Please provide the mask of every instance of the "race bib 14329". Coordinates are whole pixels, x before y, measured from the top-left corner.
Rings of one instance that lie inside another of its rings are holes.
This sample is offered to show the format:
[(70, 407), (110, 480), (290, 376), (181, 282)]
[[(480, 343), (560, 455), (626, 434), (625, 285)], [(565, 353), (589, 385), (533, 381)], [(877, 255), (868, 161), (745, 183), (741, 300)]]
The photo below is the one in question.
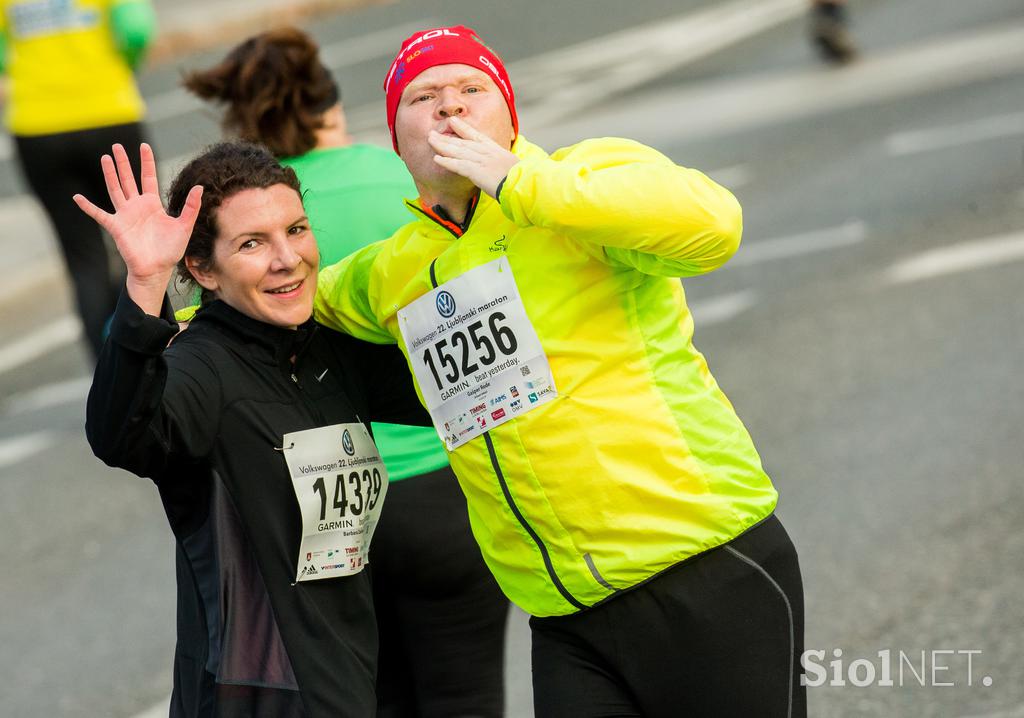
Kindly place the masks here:
[(367, 565), (370, 543), (388, 487), (388, 474), (374, 442), (363, 423), (347, 423), (284, 434), (284, 453), (301, 513), (303, 532), (298, 560), (296, 582), (357, 574)]

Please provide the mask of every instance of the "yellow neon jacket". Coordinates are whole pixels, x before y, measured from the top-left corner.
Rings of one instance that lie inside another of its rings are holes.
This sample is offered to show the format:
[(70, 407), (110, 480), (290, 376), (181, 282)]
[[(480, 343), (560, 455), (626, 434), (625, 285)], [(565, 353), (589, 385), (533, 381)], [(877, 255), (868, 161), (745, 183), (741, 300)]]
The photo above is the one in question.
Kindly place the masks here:
[(153, 11), (149, 0), (0, 0), (0, 32), (4, 37), (4, 63), (8, 78), (9, 91), (5, 111), (5, 122), (8, 130), (14, 135), (33, 136), (62, 133), (136, 122), (143, 118), (145, 107), (132, 73), (131, 62), (138, 60), (153, 31)]
[(520, 136), (512, 149), (522, 160), (511, 170), (500, 192), (500, 204), (482, 194), (464, 234), (408, 201), (417, 218), (389, 239), (361, 250), (320, 273), (316, 312), (321, 322), (374, 342), (402, 342), (395, 312), (435, 286), (453, 278), (506, 253), (526, 310), (550, 362), (559, 397), (451, 451), (450, 460), (467, 497), (472, 528), (492, 572), (510, 599), (535, 616), (564, 615), (599, 603), (689, 557), (730, 540), (772, 513), (777, 497), (748, 434), (691, 341), (693, 325), (679, 278), (720, 267), (738, 249), (742, 214), (734, 196), (699, 172), (677, 166), (655, 150), (624, 139), (591, 139), (549, 155)]

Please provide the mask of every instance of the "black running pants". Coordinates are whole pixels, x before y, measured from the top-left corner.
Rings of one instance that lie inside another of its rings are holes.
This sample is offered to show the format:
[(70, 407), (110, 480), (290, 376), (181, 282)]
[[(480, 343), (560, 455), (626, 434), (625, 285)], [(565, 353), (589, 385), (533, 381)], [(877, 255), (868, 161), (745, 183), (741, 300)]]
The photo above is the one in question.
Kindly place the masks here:
[(380, 642), (377, 688), (379, 718), (499, 718), (504, 713), (504, 646), (509, 604), (487, 568), (469, 527), (466, 501), (450, 467), (390, 483), (369, 556)]
[(609, 718), (614, 717), (677, 718), (683, 717), (806, 717), (806, 689), (799, 685), (799, 658), (803, 645), (803, 592), (797, 554), (781, 523), (773, 516), (734, 540), (675, 566), (642, 585), (593, 608), (566, 616), (531, 619), (535, 718)]
[(73, 284), (76, 307), (83, 324), (85, 336), (95, 357), (101, 348), (104, 328), (115, 307), (123, 279), (123, 266), (118, 258), (110, 258), (101, 229), (75, 205), (71, 197), (78, 192), (106, 211), (112, 211), (100, 165), (100, 156), (111, 151), (112, 144), (118, 142), (124, 145), (131, 160), (137, 182), (139, 178), (139, 144), (144, 140), (141, 124), (134, 123), (80, 131), (40, 136), (14, 136), (15, 146), (22, 170), (29, 186), (43, 206), (59, 242), (67, 270)]

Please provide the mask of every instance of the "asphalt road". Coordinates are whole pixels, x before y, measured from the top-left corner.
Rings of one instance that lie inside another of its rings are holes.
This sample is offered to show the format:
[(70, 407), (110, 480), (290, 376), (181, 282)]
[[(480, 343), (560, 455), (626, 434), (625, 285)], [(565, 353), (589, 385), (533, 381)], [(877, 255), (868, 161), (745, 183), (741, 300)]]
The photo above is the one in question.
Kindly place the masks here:
[[(842, 71), (820, 67), (806, 46), (800, 0), (723, 3), (654, 1), (631, 4), (591, 0), (582, 14), (561, 3), (504, 3), (480, 12), (478, 3), (423, 0), (374, 7), (318, 22), (312, 30), (333, 55), (346, 102), (361, 138), (382, 142), (380, 82), (389, 55), (413, 25), (462, 21), (475, 26), (510, 63), (524, 134), (550, 148), (591, 135), (620, 134), (652, 143), (678, 162), (704, 169), (734, 189), (745, 209), (745, 244), (729, 267), (684, 283), (697, 320), (696, 342), (748, 427), (781, 494), (779, 512), (801, 553), (807, 604), (807, 646), (827, 673), (825, 685), (809, 688), (811, 715), (1024, 717), (1024, 534), (1017, 530), (1024, 503), (1024, 393), (1019, 359), (1024, 353), (1024, 295), (1019, 291), (1024, 243), (1024, 11), (1016, 0), (865, 0), (851, 5), (863, 58)], [(59, 284), (0, 301), (0, 647), (0, 716), (137, 716), (166, 699), (173, 637), (173, 547), (154, 491), (146, 482), (102, 466), (90, 454), (81, 432), (88, 369), (83, 350), (68, 341), (67, 288)], [(219, 54), (215, 51), (148, 72), (141, 80), (154, 112), (151, 132), (161, 158), (176, 159), (217, 138), (216, 121), (173, 90), (181, 68), (202, 65)], [(510, 623), (509, 716), (530, 716), (528, 637), (521, 614)], [(21, 202), (10, 163), (0, 160), (0, 195)], [(0, 243), (15, 243), (20, 229), (6, 225)], [(892, 685), (879, 685), (889, 660)]]

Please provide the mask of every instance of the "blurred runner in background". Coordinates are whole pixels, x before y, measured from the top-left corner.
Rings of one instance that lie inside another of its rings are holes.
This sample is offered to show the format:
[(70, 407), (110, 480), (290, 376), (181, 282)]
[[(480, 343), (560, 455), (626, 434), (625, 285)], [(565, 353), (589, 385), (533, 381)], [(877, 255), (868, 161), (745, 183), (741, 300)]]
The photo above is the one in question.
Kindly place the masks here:
[[(375, 423), (372, 431), (391, 478), (388, 498), (371, 547), (371, 571), (381, 644), (378, 679), (378, 717), (500, 716), (503, 712), (503, 667), (505, 627), (509, 604), (486, 567), (469, 528), (466, 504), (434, 429)], [(304, 190), (303, 201), (321, 252), (321, 267), (334, 263), (357, 249), (387, 237), (410, 219), (401, 199), (416, 196), (416, 189), (402, 161), (389, 149), (354, 143), (348, 134), (338, 86), (320, 60), (317, 45), (301, 30), (285, 28), (253, 37), (232, 50), (221, 63), (207, 70), (190, 73), (183, 84), (199, 97), (225, 103), (224, 130), (243, 139), (264, 144), (297, 174)]]
[(77, 309), (94, 358), (102, 345), (105, 324), (114, 310), (124, 272), (114, 269), (101, 229), (68, 200), (76, 192), (92, 197), (106, 197), (106, 188), (96, 159), (116, 143), (135, 148), (143, 141), (144, 104), (132, 76), (155, 32), (155, 15), (149, 0), (0, 0), (0, 65), (9, 78), (5, 117), (26, 181), (43, 206), (57, 236), (74, 289)]
[(846, 0), (812, 0), (810, 31), (812, 43), (822, 58), (829, 62), (842, 63), (850, 62), (856, 55), (856, 48), (848, 29), (848, 22)]

